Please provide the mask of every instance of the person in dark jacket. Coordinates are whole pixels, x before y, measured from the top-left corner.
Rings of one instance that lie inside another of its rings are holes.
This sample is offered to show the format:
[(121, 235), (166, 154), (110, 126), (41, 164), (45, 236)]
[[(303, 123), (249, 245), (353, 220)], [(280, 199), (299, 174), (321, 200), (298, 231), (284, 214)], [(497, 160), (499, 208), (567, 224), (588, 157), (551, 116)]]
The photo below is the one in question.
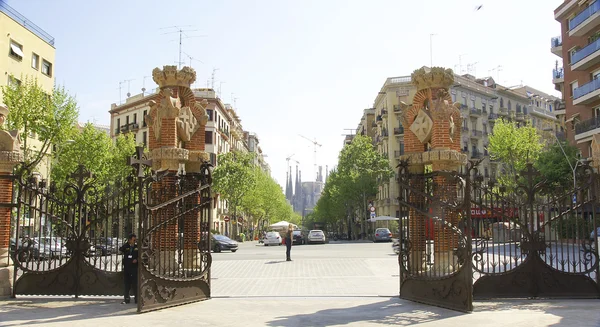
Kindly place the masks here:
[(124, 284), (124, 301), (120, 304), (125, 304), (130, 303), (130, 290), (133, 289), (134, 295), (134, 300), (137, 304), (137, 283), (138, 261), (138, 247), (136, 241), (136, 234), (130, 234), (127, 242), (118, 250), (123, 253), (123, 262)]
[(285, 235), (286, 255), (286, 261), (292, 261), (291, 258), (291, 249), (293, 241), (293, 225), (291, 224), (289, 224), (288, 229)]

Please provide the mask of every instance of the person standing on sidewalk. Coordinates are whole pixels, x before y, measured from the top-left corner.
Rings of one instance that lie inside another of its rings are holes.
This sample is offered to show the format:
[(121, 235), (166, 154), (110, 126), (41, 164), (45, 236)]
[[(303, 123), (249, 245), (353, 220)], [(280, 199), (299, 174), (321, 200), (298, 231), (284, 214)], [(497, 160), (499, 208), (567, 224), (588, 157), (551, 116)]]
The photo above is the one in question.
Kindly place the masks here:
[(286, 255), (286, 261), (292, 261), (291, 258), (291, 250), (293, 239), (293, 225), (291, 224), (289, 224), (288, 229), (285, 235)]
[(134, 300), (137, 304), (137, 283), (138, 261), (138, 247), (136, 241), (136, 234), (130, 234), (127, 242), (119, 249), (123, 254), (123, 262), (124, 284), (124, 301), (120, 304), (126, 304), (130, 303), (130, 290), (133, 289), (134, 295)]

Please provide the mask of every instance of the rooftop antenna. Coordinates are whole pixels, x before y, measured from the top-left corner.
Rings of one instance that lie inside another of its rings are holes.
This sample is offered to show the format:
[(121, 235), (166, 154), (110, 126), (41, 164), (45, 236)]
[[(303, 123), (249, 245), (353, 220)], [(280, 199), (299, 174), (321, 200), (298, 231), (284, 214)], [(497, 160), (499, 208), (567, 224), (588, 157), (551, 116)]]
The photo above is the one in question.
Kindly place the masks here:
[[(193, 25), (182, 25), (180, 26), (173, 26), (162, 28), (161, 29), (161, 30), (168, 29), (174, 29), (176, 30), (169, 32), (163, 34), (171, 34), (178, 33), (179, 35), (179, 52), (178, 69), (180, 69), (182, 64), (183, 64), (181, 56), (182, 54), (182, 40), (184, 39), (202, 37), (206, 37), (206, 35), (204, 35), (190, 36), (185, 33), (189, 32), (193, 32), (198, 30), (189, 29), (185, 29), (184, 31), (184, 27), (190, 27)], [(177, 40), (173, 40), (171, 41), (175, 41)]]
[(468, 55), (466, 54), (460, 54), (459, 57), (459, 74), (462, 74), (463, 73), (462, 66), (462, 57)]
[(478, 63), (479, 62), (475, 62), (467, 65), (467, 73), (472, 75), (475, 76), (476, 76), (476, 66)]
[(143, 76), (143, 85), (141, 91), (142, 89), (142, 93), (144, 97), (145, 95), (145, 90), (146, 92), (145, 83), (146, 78), (151, 77), (149, 76)]
[(213, 68), (212, 74), (211, 77), (211, 88), (214, 90), (215, 75), (217, 70), (220, 70), (217, 68)]
[(130, 82), (136, 79), (129, 79), (124, 81), (125, 82), (127, 82), (128, 86), (127, 98), (128, 97), (132, 96), (131, 95), (130, 90)]
[(430, 68), (433, 67), (432, 58), (432, 42), (433, 36), (435, 36), (438, 34), (432, 34), (434, 33), (430, 34)]
[(218, 97), (221, 98), (222, 90), (222, 85), (227, 82), (223, 81), (220, 81), (219, 84), (219, 86)]

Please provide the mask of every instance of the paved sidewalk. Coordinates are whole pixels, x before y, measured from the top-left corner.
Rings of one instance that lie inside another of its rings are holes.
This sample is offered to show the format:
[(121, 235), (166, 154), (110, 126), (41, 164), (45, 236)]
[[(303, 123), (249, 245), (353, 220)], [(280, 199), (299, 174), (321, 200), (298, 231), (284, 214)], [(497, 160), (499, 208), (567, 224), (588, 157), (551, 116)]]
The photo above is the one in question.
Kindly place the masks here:
[(600, 300), (478, 302), (474, 313), (464, 314), (393, 298), (373, 297), (278, 297), (252, 297), (247, 298), (219, 298), (143, 314), (136, 314), (133, 305), (119, 305), (119, 299), (76, 299), (28, 298), (0, 301), (0, 326), (77, 326), (86, 327), (109, 326), (113, 327), (124, 326), (225, 326), (237, 327), (263, 326), (282, 327), (305, 326), (387, 326), (391, 325), (408, 326), (478, 326), (491, 327), (500, 326), (521, 327), (560, 326), (595, 327), (600, 326)]

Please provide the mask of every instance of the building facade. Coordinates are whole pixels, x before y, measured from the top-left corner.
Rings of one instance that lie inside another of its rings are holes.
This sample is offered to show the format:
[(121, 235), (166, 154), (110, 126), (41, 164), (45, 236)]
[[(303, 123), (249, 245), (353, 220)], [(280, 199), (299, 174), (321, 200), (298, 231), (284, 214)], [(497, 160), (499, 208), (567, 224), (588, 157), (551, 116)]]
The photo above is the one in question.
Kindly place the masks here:
[[(192, 89), (197, 101), (207, 100), (206, 110), (209, 117), (205, 131), (205, 151), (209, 154), (211, 162), (214, 166), (218, 165), (218, 155), (232, 151), (253, 152), (257, 154), (255, 163), (270, 174), (270, 169), (260, 148), (256, 134), (244, 131), (240, 118), (237, 114), (235, 108), (228, 104), (224, 104), (213, 89), (207, 88)], [(149, 141), (148, 126), (144, 118), (150, 110), (149, 102), (158, 98), (156, 90), (128, 97), (122, 105), (112, 104), (110, 111), (111, 116), (110, 131), (111, 138), (115, 138), (121, 133), (134, 133), (135, 140), (140, 145), (147, 147)], [(228, 203), (218, 194), (214, 194), (213, 224), (212, 228), (219, 231), (219, 233), (229, 235), (232, 230), (232, 224), (234, 220), (229, 217)]]
[[(488, 144), (496, 121), (501, 118), (514, 121), (520, 124), (531, 123), (546, 141), (553, 141), (555, 137), (563, 137), (562, 126), (555, 112), (560, 99), (528, 86), (506, 87), (498, 84), (490, 77), (478, 79), (470, 75), (458, 75), (454, 74), (454, 83), (450, 90), (452, 101), (460, 103), (463, 120), (462, 131), (462, 139), (454, 142), (460, 142), (462, 152), (468, 155), (468, 159), (484, 159), (478, 169), (478, 173), (486, 177), (492, 177), (499, 168), (498, 163), (489, 159)], [(395, 170), (404, 151), (404, 130), (400, 121), (401, 112), (401, 104), (410, 104), (417, 90), (411, 81), (411, 76), (401, 76), (387, 79), (375, 98), (373, 108), (364, 110), (361, 120), (356, 130), (356, 134), (372, 136), (376, 150), (389, 160), (390, 167)], [(381, 181), (376, 199), (373, 202), (378, 216), (390, 216), (399, 217), (398, 188), (397, 175), (387, 180)], [(351, 143), (351, 138), (345, 137), (345, 144)]]
[[(551, 51), (562, 59), (562, 68), (556, 67), (553, 73), (553, 81), (562, 92), (565, 110), (564, 115), (565, 129), (568, 140), (579, 148), (583, 158), (595, 157), (597, 163), (600, 158), (600, 80), (600, 18), (600, 1), (587, 0), (565, 0), (554, 12), (554, 17), (561, 25), (561, 35), (551, 39)], [(597, 150), (593, 151), (594, 146)]]
[[(55, 49), (53, 37), (3, 1), (0, 1), (0, 30), (2, 34), (0, 41), (0, 48), (4, 50), (5, 55), (0, 56), (0, 71), (4, 72), (0, 82), (0, 87), (13, 84), (20, 84), (26, 77), (30, 80), (36, 79), (39, 86), (48, 93), (52, 93), (55, 81), (54, 75)], [(33, 174), (42, 179), (48, 179), (51, 167), (50, 149), (47, 155), (38, 165)], [(32, 134), (21, 137), (27, 137), (27, 145), (30, 151), (42, 148), (42, 143), (37, 139), (37, 135)], [(0, 91), (0, 102), (2, 102), (2, 95)]]

